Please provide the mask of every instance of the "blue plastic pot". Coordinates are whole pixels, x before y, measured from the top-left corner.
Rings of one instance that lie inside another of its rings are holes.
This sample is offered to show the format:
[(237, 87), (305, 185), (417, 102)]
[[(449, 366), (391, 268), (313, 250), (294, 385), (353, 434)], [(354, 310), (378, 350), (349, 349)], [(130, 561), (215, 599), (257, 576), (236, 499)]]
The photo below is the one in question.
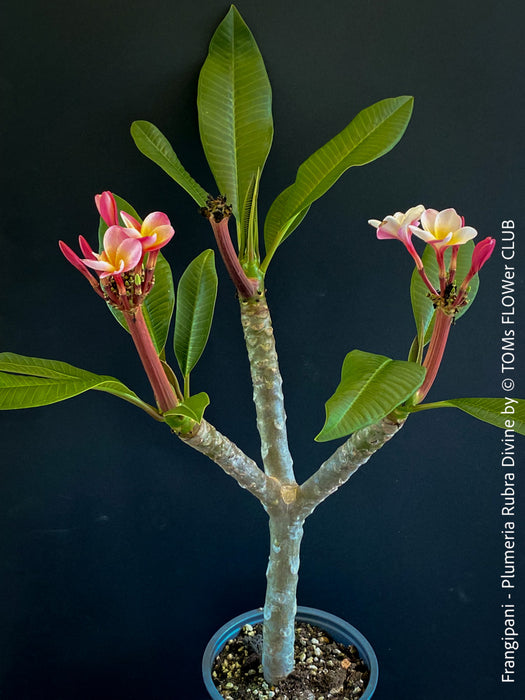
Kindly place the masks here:
[[(310, 623), (317, 626), (328, 633), (336, 641), (348, 645), (354, 645), (370, 671), (370, 677), (369, 682), (360, 700), (369, 700), (373, 696), (378, 680), (378, 662), (372, 647), (365, 637), (354, 627), (342, 619), (326, 612), (308, 607), (298, 607), (296, 618), (300, 621)], [(263, 610), (259, 608), (238, 616), (227, 623), (216, 632), (209, 642), (203, 655), (202, 668), (204, 682), (209, 695), (212, 700), (224, 700), (214, 685), (211, 674), (213, 664), (217, 656), (228, 641), (237, 635), (243, 626), (247, 624), (253, 625), (263, 621)]]

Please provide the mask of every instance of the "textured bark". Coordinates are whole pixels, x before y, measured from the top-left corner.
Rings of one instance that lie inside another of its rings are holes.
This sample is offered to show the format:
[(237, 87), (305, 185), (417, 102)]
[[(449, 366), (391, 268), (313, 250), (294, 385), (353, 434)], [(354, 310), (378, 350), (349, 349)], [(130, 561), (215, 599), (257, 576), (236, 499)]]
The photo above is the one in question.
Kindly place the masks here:
[(270, 316), (265, 299), (262, 295), (259, 299), (241, 300), (241, 316), (250, 364), (262, 456), (266, 474), (237, 447), (205, 421), (195, 428), (194, 434), (181, 435), (181, 439), (210, 458), (261, 501), (270, 517), (270, 552), (267, 573), (267, 587), (264, 611), (263, 636), (263, 668), (266, 681), (273, 685), (293, 671), (294, 629), (300, 546), (305, 518), (325, 499), (337, 489), (402, 427), (404, 420), (388, 416), (376, 424), (356, 431), (300, 488), (295, 481), (292, 462), (288, 445), (282, 386)]
[(261, 453), (266, 473), (284, 483), (295, 483), (292, 458), (288, 446), (282, 380), (279, 368), (272, 325), (269, 311), (264, 294), (260, 298), (251, 300), (241, 300), (241, 317), (250, 365), (253, 388), (253, 399), (256, 407), (257, 425), (261, 440)]
[(270, 511), (270, 553), (267, 574), (267, 589), (264, 610), (263, 633), (263, 668), (265, 680), (273, 685), (290, 674), (294, 667), (294, 646), (295, 632), (294, 625), (297, 606), (296, 599), (299, 565), (299, 554), (303, 531), (303, 520), (297, 520), (285, 507), (275, 512)]
[(276, 480), (269, 477), (238, 447), (206, 421), (202, 420), (192, 433), (180, 435), (181, 440), (200, 452), (204, 454), (221, 467), (224, 471), (235, 479), (241, 487), (246, 489), (260, 500), (263, 505), (271, 504), (277, 502), (280, 497), (279, 485)]
[(358, 468), (368, 461), (368, 459), (399, 431), (404, 424), (405, 419), (396, 420), (391, 417), (387, 417), (376, 424), (358, 430), (326, 461), (319, 468), (300, 488), (298, 498), (304, 517), (313, 511), (315, 507), (346, 482)]

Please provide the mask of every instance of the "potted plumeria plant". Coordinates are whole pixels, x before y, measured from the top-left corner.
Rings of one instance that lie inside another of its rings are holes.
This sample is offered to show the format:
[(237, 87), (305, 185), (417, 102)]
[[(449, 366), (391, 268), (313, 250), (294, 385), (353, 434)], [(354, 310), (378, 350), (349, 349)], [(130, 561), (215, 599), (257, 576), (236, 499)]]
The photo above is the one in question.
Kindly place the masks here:
[[(260, 458), (252, 459), (203, 417), (210, 398), (205, 392), (193, 393), (189, 378), (205, 347), (211, 328), (217, 288), (213, 249), (204, 250), (187, 268), (178, 283), (176, 306), (171, 270), (161, 251), (171, 240), (175, 231), (166, 213), (154, 212), (142, 219), (126, 201), (108, 191), (94, 197), (99, 214), (99, 247), (95, 249), (80, 235), (80, 255), (61, 240), (62, 254), (84, 277), (132, 338), (152, 387), (155, 403), (146, 402), (117, 379), (76, 368), (61, 361), (32, 358), (5, 352), (0, 355), (0, 409), (37, 407), (70, 398), (91, 389), (111, 393), (145, 410), (154, 420), (165, 424), (185, 445), (204, 454), (259, 500), (269, 517), (270, 547), (265, 607), (221, 630), (208, 648), (204, 674), (211, 698), (292, 698), (371, 697), (378, 679), (373, 653), (359, 633), (338, 634), (340, 619), (303, 609), (297, 618), (322, 627), (317, 639), (302, 640), (294, 656), (296, 601), (300, 548), (305, 518), (401, 429), (412, 414), (433, 408), (452, 407), (504, 429), (503, 398), (454, 398), (431, 403), (423, 403), (440, 367), (451, 327), (469, 309), (478, 289), (478, 273), (494, 251), (495, 240), (488, 237), (473, 245), (477, 233), (452, 207), (441, 211), (419, 205), (383, 218), (369, 220), (379, 239), (399, 239), (416, 263), (410, 286), (416, 333), (406, 361), (354, 349), (344, 359), (340, 384), (326, 404), (326, 422), (316, 439), (320, 441), (343, 439), (343, 443), (303, 484), (297, 484), (288, 443), (282, 384), (267, 297), (266, 274), (277, 249), (301, 223), (311, 207), (349, 167), (367, 164), (391, 150), (404, 134), (412, 112), (412, 98), (405, 96), (385, 99), (362, 111), (338, 134), (299, 166), (295, 181), (275, 199), (264, 220), (264, 255), (259, 235), (258, 198), (261, 175), (272, 141), (271, 91), (263, 60), (252, 35), (236, 9), (232, 7), (214, 34), (198, 83), (198, 105), (201, 140), (220, 195), (211, 196), (189, 175), (160, 131), (148, 121), (134, 122), (131, 131), (136, 145), (191, 195), (212, 228), (219, 253), (236, 288), (249, 363), (260, 443)], [(326, 632), (333, 632), (336, 641), (355, 645), (365, 664), (353, 658), (350, 650), (332, 649), (337, 661), (322, 667), (321, 641), (333, 644)], [(233, 661), (233, 646), (214, 671), (211, 666), (222, 648), (241, 627), (248, 643)], [(513, 430), (525, 435), (525, 401), (513, 399)], [(175, 305), (173, 345), (178, 371), (169, 364), (166, 344)], [(416, 237), (426, 244), (421, 257), (414, 244)], [(235, 219), (235, 234), (232, 241), (231, 220)], [(299, 664), (305, 668), (300, 686)], [(245, 676), (235, 677), (235, 667)]]

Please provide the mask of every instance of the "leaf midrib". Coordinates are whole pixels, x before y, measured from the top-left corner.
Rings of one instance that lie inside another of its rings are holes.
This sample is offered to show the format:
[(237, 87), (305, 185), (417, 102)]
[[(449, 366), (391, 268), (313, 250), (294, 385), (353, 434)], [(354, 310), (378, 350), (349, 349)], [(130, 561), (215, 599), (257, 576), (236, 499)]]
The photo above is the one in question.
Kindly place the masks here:
[(190, 304), (191, 308), (190, 316), (191, 320), (191, 325), (189, 329), (186, 357), (186, 372), (185, 376), (188, 376), (191, 370), (187, 370), (188, 365), (191, 365), (192, 353), (193, 348), (196, 342), (195, 340), (193, 331), (196, 325), (195, 321), (196, 317), (196, 312), (199, 306), (198, 298), (200, 300), (201, 292), (201, 283), (204, 273), (204, 266), (198, 273), (198, 277), (195, 285), (197, 292), (194, 296), (194, 302)]
[[(363, 138), (348, 152), (346, 156), (342, 157), (336, 161), (336, 166), (331, 170), (333, 171), (361, 145), (365, 141), (372, 136), (374, 132), (394, 116), (401, 108), (405, 106), (408, 100), (407, 100), (395, 110), (384, 120), (379, 124)], [(298, 174), (294, 183), (293, 182), (294, 187), (297, 184), (301, 170), (308, 162), (312, 158), (331, 142), (327, 142), (316, 151), (299, 167)], [(281, 219), (278, 236), (283, 233), (282, 222)], [(300, 213), (304, 207), (302, 207), (297, 211), (297, 205), (294, 210), (295, 212)], [(310, 195), (316, 188), (309, 189), (309, 193)], [(337, 135), (341, 136), (345, 129)], [(323, 178), (323, 181), (327, 179), (328, 175)], [(347, 166), (352, 168), (352, 165)], [(302, 200), (305, 201), (306, 197)], [(350, 122), (349, 126), (353, 122)], [(296, 214), (292, 214), (293, 217)]]
[[(53, 376), (46, 375), (43, 371), (43, 369), (29, 363), (26, 364), (24, 370), (24, 364), (13, 362), (11, 363), (21, 369), (1, 369), (0, 371), (6, 374), (11, 374), (19, 376), (24, 376), (45, 379), (61, 379), (63, 378), (70, 381), (85, 381), (89, 377), (98, 377), (102, 375), (96, 375), (86, 370), (81, 370), (82, 374), (88, 376), (80, 376), (77, 374), (67, 374), (63, 371), (52, 369), (53, 373)], [(29, 375), (27, 371), (28, 368), (37, 367), (37, 371), (32, 371)]]
[(373, 381), (378, 373), (382, 371), (385, 366), (394, 361), (388, 358), (370, 375), (369, 374), (365, 383), (359, 391), (347, 410), (344, 412), (343, 416), (347, 415), (358, 400), (366, 390), (371, 382)]

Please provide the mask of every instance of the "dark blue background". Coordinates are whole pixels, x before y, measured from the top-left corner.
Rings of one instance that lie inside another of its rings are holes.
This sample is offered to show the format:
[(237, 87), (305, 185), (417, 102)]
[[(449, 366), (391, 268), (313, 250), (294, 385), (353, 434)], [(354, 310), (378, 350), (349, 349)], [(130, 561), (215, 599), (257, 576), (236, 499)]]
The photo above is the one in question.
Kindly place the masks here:
[[(396, 242), (378, 242), (366, 221), (421, 202), (438, 209), (453, 206), (484, 236), (500, 237), (501, 219), (523, 220), (523, 7), (519, 2), (327, 0), (323, 3), (240, 0), (237, 5), (259, 42), (273, 87), (276, 136), (262, 183), (261, 216), (307, 156), (343, 128), (359, 110), (386, 96), (415, 95), (414, 117), (402, 142), (382, 160), (344, 175), (277, 254), (267, 279), (287, 400), (289, 433), (299, 481), (304, 480), (335, 447), (312, 442), (324, 421), (324, 403), (335, 388), (345, 354), (354, 347), (404, 359), (414, 333), (408, 291), (412, 262)], [(143, 413), (113, 397), (91, 393), (55, 406), (0, 415), (0, 693), (6, 700), (87, 698), (204, 700), (199, 658), (209, 637), (225, 620), (263, 603), (267, 549), (266, 517), (257, 502), (204, 457), (193, 453)], [(108, 188), (126, 197), (143, 215), (156, 208), (168, 213), (178, 233), (166, 253), (177, 279), (192, 257), (213, 244), (210, 230), (190, 198), (135, 149), (128, 132), (132, 119), (150, 119), (168, 135), (186, 167), (206, 189), (215, 190), (199, 144), (195, 102), (197, 78), (211, 35), (229, 7), (221, 2), (29, 0), (4, 9), (2, 52), (2, 303), (0, 310), (1, 349), (64, 360), (95, 372), (117, 376), (149, 401), (151, 394), (129, 340), (79, 274), (59, 254), (57, 238), (74, 245), (78, 233), (96, 241), (94, 194)], [(414, 416), (403, 431), (307, 521), (298, 602), (325, 609), (351, 621), (373, 642), (381, 666), (377, 700), (514, 699), (523, 687), (523, 669), (514, 687), (499, 683), (503, 662), (500, 574), (502, 570), (500, 431), (457, 412), (443, 410)], [(231, 284), (220, 269), (220, 295), (211, 341), (193, 377), (193, 387), (212, 396), (207, 418), (255, 458), (259, 450), (237, 306)], [(498, 251), (484, 269), (477, 303), (453, 330), (442, 369), (429, 399), (500, 394), (500, 286), (503, 264)], [(518, 232), (518, 303), (523, 306), (523, 245)], [(524, 552), (518, 513), (518, 558)], [(523, 602), (523, 578), (515, 600)], [(523, 373), (521, 351), (515, 378)]]

